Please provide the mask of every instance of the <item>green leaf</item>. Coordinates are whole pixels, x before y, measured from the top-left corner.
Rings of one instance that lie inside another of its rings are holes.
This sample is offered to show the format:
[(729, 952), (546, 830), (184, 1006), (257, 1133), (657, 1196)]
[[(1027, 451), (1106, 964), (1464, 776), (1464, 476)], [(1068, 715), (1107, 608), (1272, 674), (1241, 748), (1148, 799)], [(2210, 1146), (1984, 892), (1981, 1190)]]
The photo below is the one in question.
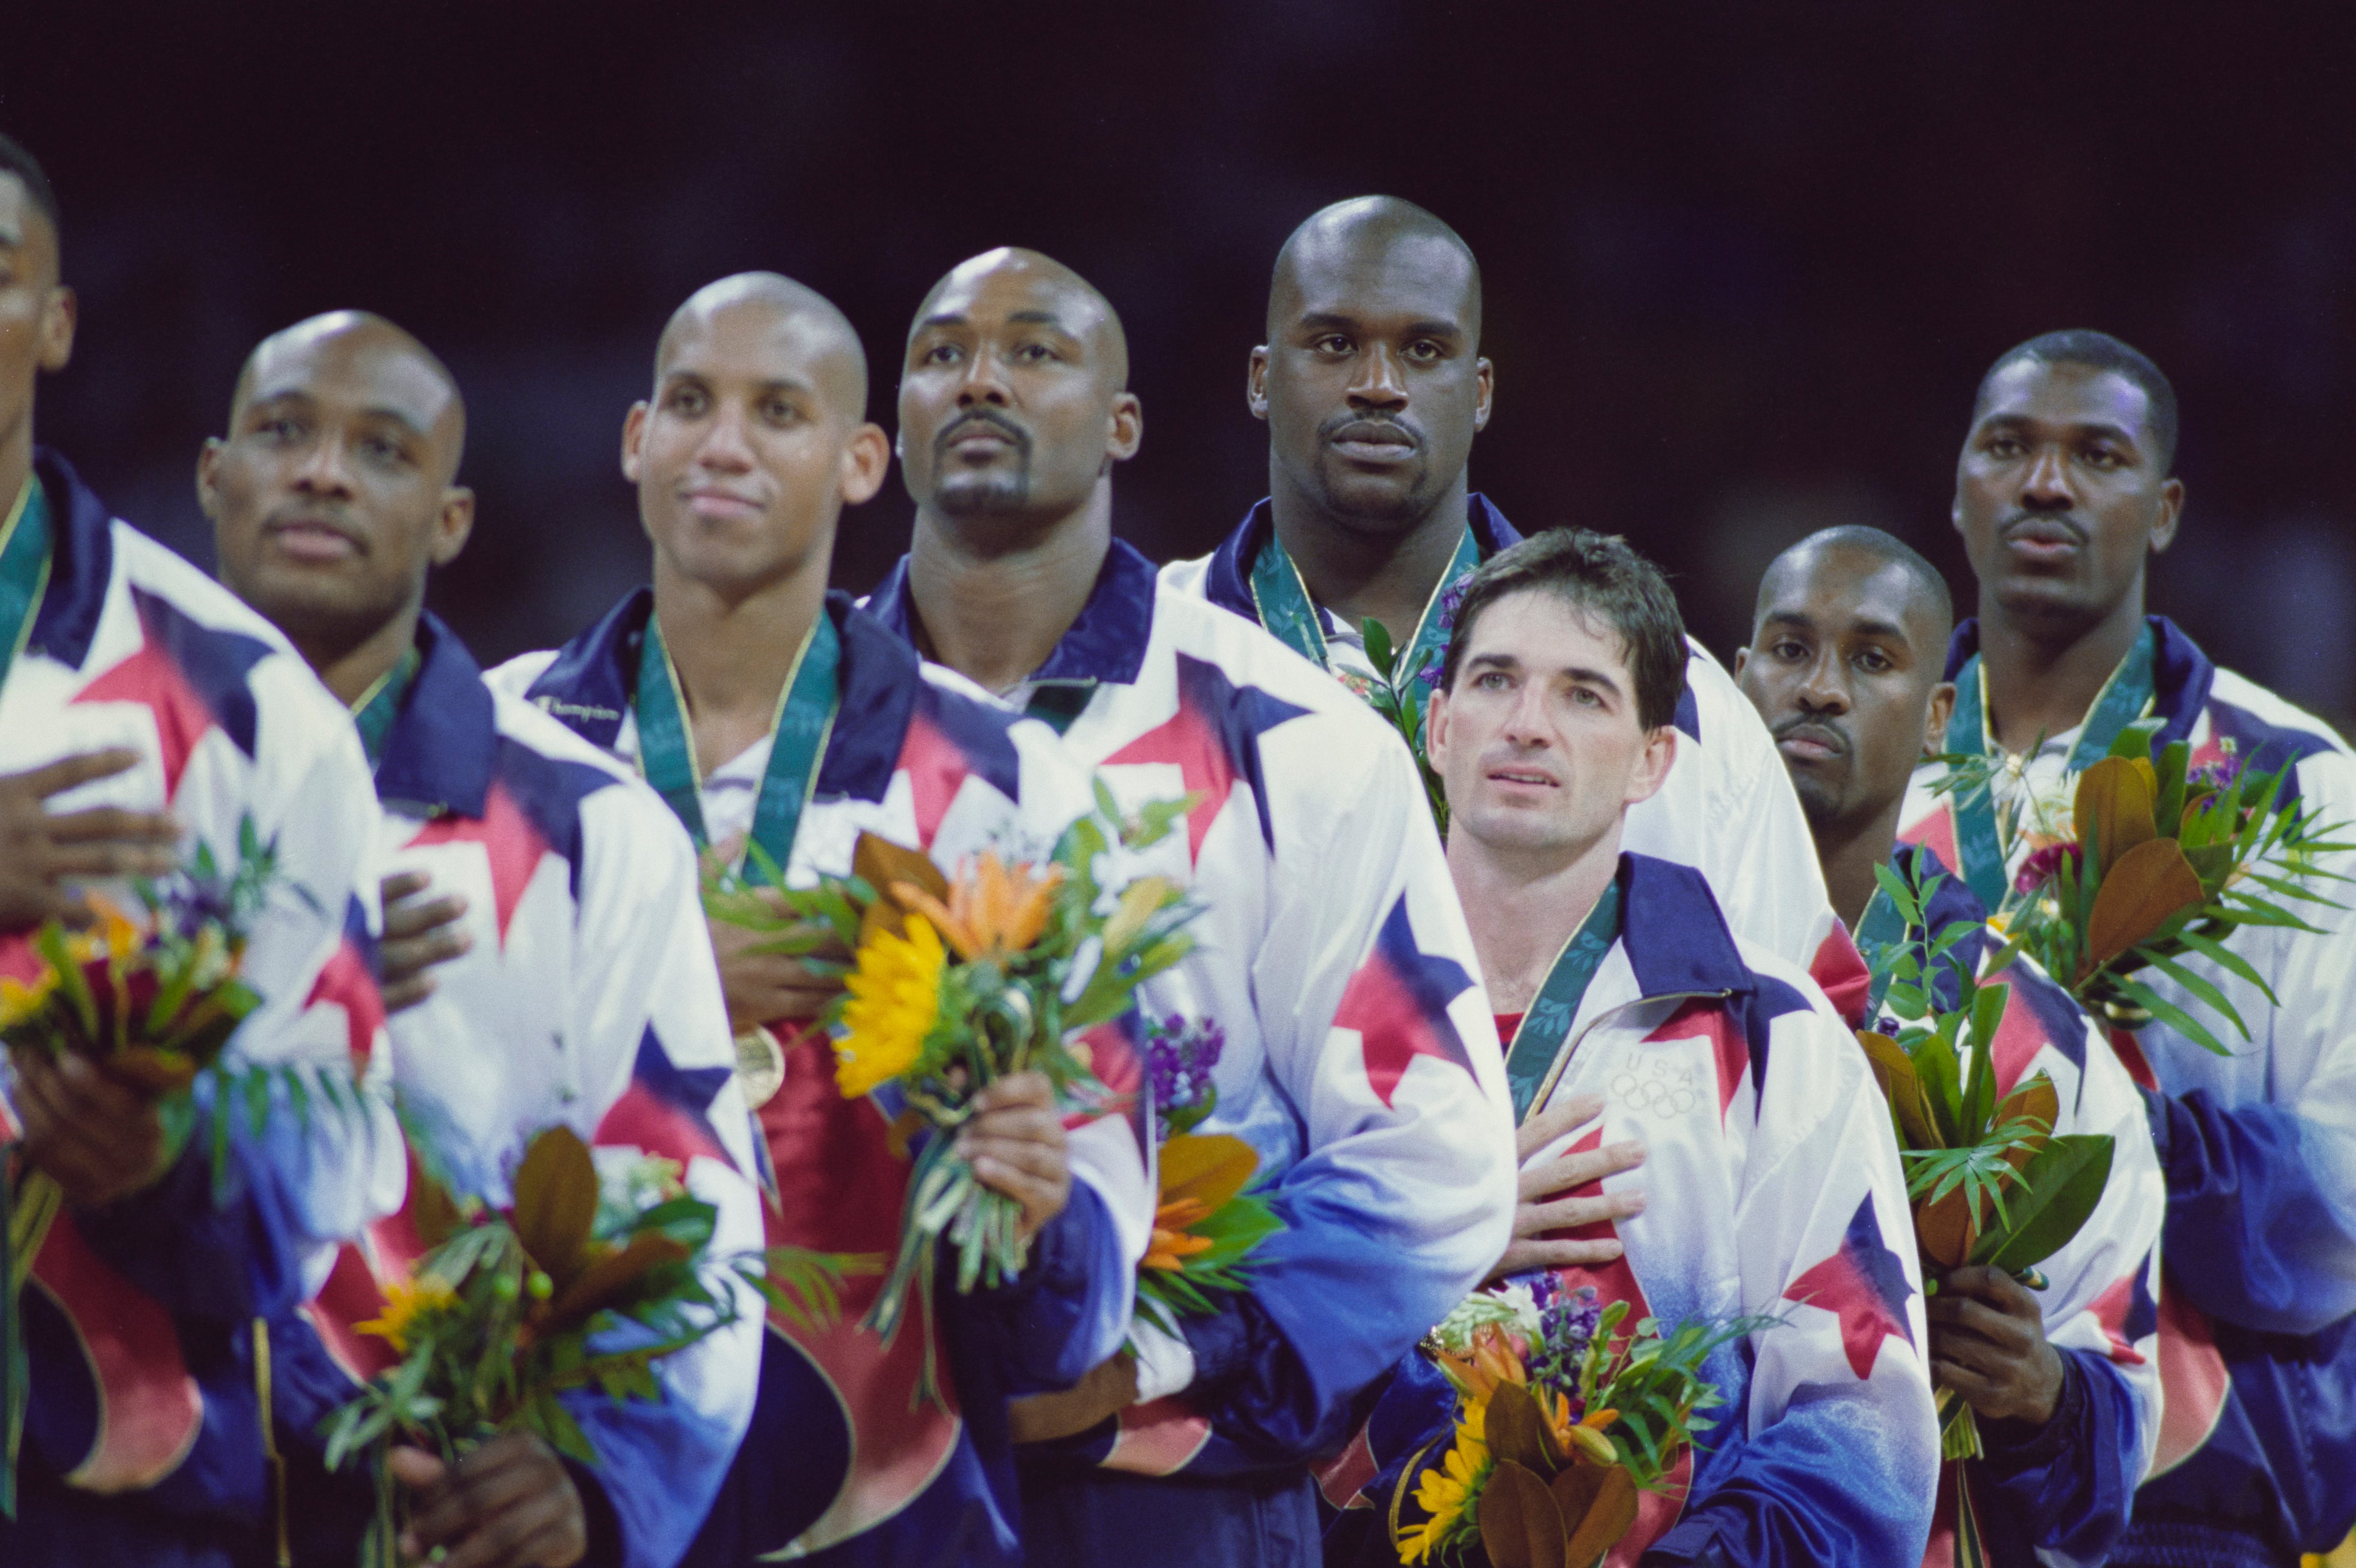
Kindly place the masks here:
[(2245, 1040), (2252, 1038), (2248, 1026), (2221, 990), (2209, 979), (2167, 955), (2154, 951), (2146, 951), (2141, 954), (2152, 965), (2176, 980), (2233, 1025)]
[(2052, 1138), (2022, 1172), (2009, 1223), (1983, 1236), (1972, 1260), (2018, 1273), (2051, 1255), (2078, 1233), (2101, 1200), (2112, 1166), (2115, 1141), (2107, 1135), (2066, 1135)]
[(1360, 628), (1370, 665), (1389, 683), (1393, 678), (1394, 648), (1388, 630), (1380, 621), (1369, 617), (1363, 620)]
[(2279, 1006), (2279, 1001), (2260, 972), (2244, 958), (2222, 942), (2189, 929), (2178, 937), (2185, 945), (2255, 987), (2271, 1005)]

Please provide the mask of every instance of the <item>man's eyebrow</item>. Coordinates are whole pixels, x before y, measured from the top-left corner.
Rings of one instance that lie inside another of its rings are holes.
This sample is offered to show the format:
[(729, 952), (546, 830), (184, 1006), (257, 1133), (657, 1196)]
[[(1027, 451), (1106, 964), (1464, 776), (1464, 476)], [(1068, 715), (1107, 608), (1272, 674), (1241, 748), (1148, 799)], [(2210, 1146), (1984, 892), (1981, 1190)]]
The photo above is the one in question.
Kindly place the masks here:
[(968, 324), (968, 318), (960, 312), (942, 312), (922, 318), (917, 324), (917, 330), (944, 326), (960, 326)]
[(1486, 666), (1505, 668), (1520, 668), (1520, 661), (1511, 654), (1501, 652), (1487, 652), (1471, 656), (1467, 662), (1472, 667)]
[(1559, 673), (1576, 682), (1600, 687), (1616, 696), (1622, 692), (1618, 682), (1609, 672), (1590, 667), (1563, 667)]
[[(2069, 432), (2075, 436), (2093, 436), (2111, 440), (2126, 445), (2140, 447), (2136, 438), (2129, 429), (2115, 422), (2107, 421), (2064, 421)], [(2013, 412), (1990, 413), (1982, 422), (1984, 428), (2000, 427), (2008, 430), (2019, 430), (2046, 422), (2024, 413)]]
[(1815, 619), (1804, 611), (1779, 608), (1770, 610), (1760, 617), (1760, 624), (1762, 627), (1771, 624), (1785, 624), (1811, 631), (1816, 630)]

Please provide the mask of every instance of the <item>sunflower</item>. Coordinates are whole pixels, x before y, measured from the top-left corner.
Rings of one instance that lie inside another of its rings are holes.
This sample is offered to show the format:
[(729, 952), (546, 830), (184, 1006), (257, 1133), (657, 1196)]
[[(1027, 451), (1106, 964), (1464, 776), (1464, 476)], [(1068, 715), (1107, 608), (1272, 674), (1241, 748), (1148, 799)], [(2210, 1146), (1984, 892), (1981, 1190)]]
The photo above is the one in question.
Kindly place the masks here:
[(933, 925), (920, 913), (906, 916), (905, 937), (880, 929), (859, 950), (854, 969), (845, 983), (849, 997), (842, 1013), (844, 1034), (834, 1041), (838, 1089), (845, 1098), (857, 1098), (905, 1072), (918, 1061), (924, 1041), (937, 1022), (946, 951)]
[(408, 1279), (397, 1279), (385, 1285), (386, 1301), (379, 1317), (355, 1326), (359, 1331), (387, 1339), (398, 1353), (407, 1354), (410, 1334), (420, 1317), (449, 1307), (455, 1304), (455, 1293), (452, 1286), (439, 1276), (429, 1275)]
[(1486, 1397), (1469, 1402), (1458, 1424), (1453, 1445), (1440, 1467), (1425, 1471), (1419, 1478), (1414, 1499), (1430, 1518), (1400, 1532), (1398, 1545), (1404, 1564), (1427, 1563), (1432, 1552), (1462, 1529), (1468, 1513), (1475, 1507), (1494, 1464), (1483, 1434)]

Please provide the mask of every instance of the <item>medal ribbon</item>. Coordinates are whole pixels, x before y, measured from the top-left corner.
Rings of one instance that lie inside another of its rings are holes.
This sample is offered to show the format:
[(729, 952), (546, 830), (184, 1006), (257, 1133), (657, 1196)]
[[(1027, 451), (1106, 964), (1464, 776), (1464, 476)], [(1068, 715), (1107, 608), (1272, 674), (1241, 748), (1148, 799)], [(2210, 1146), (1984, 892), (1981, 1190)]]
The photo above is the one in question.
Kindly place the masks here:
[[(839, 706), (840, 636), (822, 609), (798, 651), (781, 694), (773, 729), (772, 748), (756, 802), (750, 838), (783, 870), (788, 865), (800, 816), (810, 797)], [(701, 781), (687, 725), (684, 698), (656, 620), (650, 617), (637, 676), (636, 696), (641, 772), (686, 827), (699, 849), (709, 845), (700, 801)]]
[(45, 495), (37, 479), (29, 477), (0, 527), (0, 682), (4, 682), (15, 658), (24, 651), (49, 575), (51, 561), (51, 531)]
[[(1280, 640), (1323, 668), (1332, 668), (1321, 617), (1294, 563), (1273, 533), (1252, 564), (1249, 582), (1261, 624)], [(1439, 613), (1440, 602), (1446, 590), (1480, 565), (1479, 545), (1469, 524), (1463, 529), (1452, 557), (1429, 599), (1408, 647), (1407, 669), (1417, 667), (1416, 655), (1423, 656), (1423, 669), (1436, 669), (1447, 647), (1447, 634)]]
[(371, 772), (380, 765), (387, 739), (400, 711), (409, 688), (422, 665), (422, 655), (413, 643), (387, 672), (377, 679), (350, 708)]
[(1616, 878), (1606, 885), (1601, 896), (1554, 961), (1546, 979), (1508, 1044), (1505, 1062), (1516, 1125), (1521, 1123), (1553, 1074), (1562, 1046), (1569, 1037), (1586, 991), (1620, 933), (1622, 896)]
[[(2089, 708), (2078, 739), (2065, 762), (2065, 773), (2076, 774), (2106, 755), (2122, 729), (2148, 713), (2155, 698), (2156, 633), (2147, 624)], [(1954, 800), (1957, 850), (1964, 863), (1957, 870), (1989, 912), (2001, 910), (2010, 881), (2006, 847), (1996, 811), (1993, 782)], [(1948, 752), (2003, 757), (1988, 721), (1985, 667), (1981, 656), (1974, 655), (1957, 674), (1957, 699), (1944, 739)]]

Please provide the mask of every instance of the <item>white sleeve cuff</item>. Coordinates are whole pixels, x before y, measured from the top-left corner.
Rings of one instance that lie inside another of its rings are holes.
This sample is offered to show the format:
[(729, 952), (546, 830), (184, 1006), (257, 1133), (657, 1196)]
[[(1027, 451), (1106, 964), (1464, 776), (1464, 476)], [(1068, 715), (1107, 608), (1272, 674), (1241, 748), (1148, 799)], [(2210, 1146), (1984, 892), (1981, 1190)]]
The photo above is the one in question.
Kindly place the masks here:
[(1195, 1358), (1189, 1343), (1182, 1338), (1170, 1335), (1141, 1317), (1132, 1322), (1130, 1342), (1135, 1360), (1137, 1403), (1144, 1403), (1179, 1393), (1191, 1385), (1195, 1374)]

